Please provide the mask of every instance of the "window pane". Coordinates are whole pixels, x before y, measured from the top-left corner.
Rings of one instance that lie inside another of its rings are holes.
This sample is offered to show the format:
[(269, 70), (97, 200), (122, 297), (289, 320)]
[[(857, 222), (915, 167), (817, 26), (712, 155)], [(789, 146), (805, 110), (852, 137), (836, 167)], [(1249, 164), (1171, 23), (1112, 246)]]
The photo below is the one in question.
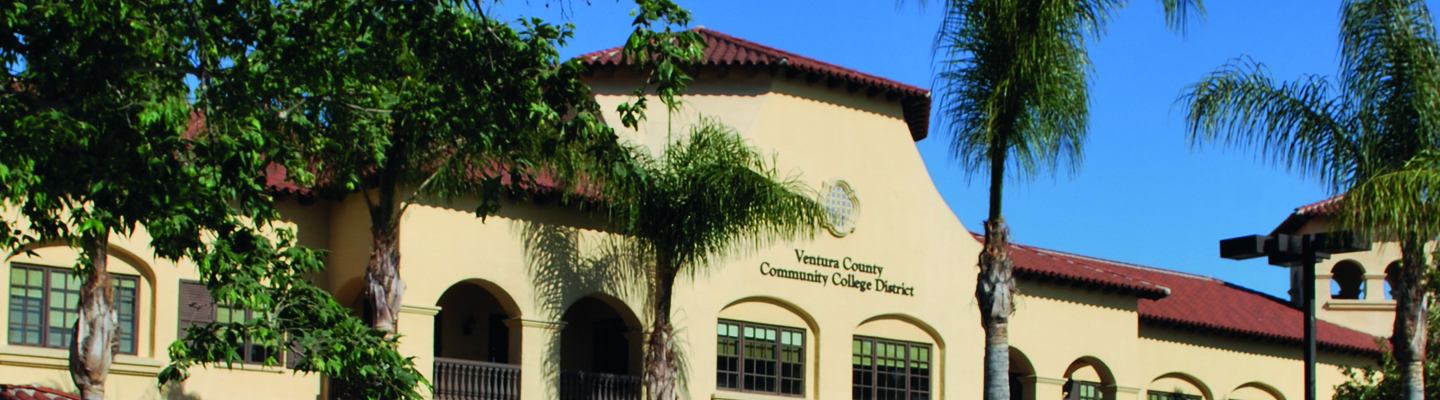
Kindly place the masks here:
[(717, 329), (717, 388), (800, 396), (804, 395), (805, 358), (804, 353), (804, 330), (790, 330), (774, 327), (721, 321)]

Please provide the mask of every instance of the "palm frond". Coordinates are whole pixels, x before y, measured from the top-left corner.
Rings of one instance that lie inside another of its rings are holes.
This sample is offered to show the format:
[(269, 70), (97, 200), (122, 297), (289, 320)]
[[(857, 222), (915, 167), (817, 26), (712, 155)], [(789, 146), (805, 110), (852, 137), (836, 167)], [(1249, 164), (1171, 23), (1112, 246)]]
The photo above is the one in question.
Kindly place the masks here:
[[(1367, 162), (1380, 163), (1359, 170), (1365, 172), (1397, 168), (1414, 154), (1416, 149), (1433, 146), (1437, 141), (1436, 132), (1440, 125), (1440, 49), (1433, 24), (1433, 17), (1422, 0), (1353, 0), (1345, 2), (1342, 15), (1342, 75), (1345, 100), (1350, 108), (1356, 110), (1355, 117), (1368, 130), (1365, 135), (1368, 157)], [(1362, 175), (1354, 177), (1357, 181), (1366, 178)]]
[(1344, 229), (1360, 229), (1368, 232), (1379, 240), (1394, 240), (1404, 234), (1413, 233), (1432, 240), (1440, 231), (1440, 151), (1430, 149), (1421, 152), (1411, 159), (1400, 169), (1373, 176), (1351, 189), (1340, 203), (1340, 211), (1336, 213), (1336, 226)]
[(1086, 33), (1099, 34), (1123, 2), (1110, 0), (1090, 1), (1019, 1), (983, 0), (951, 3), (936, 42), (939, 72), (935, 79), (943, 125), (951, 135), (951, 153), (968, 173), (983, 170), (996, 160), (1009, 164), (1019, 178), (1029, 178), (1043, 171), (1052, 171), (1064, 163), (1072, 172), (1079, 167), (1088, 123), (1088, 86), (1091, 69), (1084, 42)]
[(712, 119), (704, 119), (685, 139), (671, 143), (659, 158), (644, 161), (648, 182), (638, 194), (631, 220), (633, 234), (652, 244), (657, 256), (667, 258), (676, 269), (688, 272), (739, 249), (760, 249), (778, 241), (801, 237), (813, 237), (825, 215), (815, 193), (793, 177), (780, 177), (773, 165), (736, 133)]
[(1203, 3), (1197, 0), (1160, 0), (1166, 16), (1167, 27), (1183, 34), (1186, 31), (1187, 23), (1193, 16), (1203, 19), (1206, 13)]
[(1232, 147), (1244, 147), (1258, 149), (1261, 156), (1289, 169), (1315, 176), (1338, 190), (1354, 168), (1351, 164), (1357, 150), (1346, 108), (1326, 79), (1310, 75), (1292, 83), (1277, 83), (1263, 65), (1247, 58), (1237, 58), (1187, 88), (1178, 101), (1187, 108), (1187, 128), (1193, 145), (1220, 142)]

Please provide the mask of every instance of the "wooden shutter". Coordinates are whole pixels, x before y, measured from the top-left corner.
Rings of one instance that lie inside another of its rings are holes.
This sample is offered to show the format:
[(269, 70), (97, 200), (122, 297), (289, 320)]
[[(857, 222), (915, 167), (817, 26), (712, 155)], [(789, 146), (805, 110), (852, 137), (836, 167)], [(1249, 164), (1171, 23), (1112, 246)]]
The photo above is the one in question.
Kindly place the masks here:
[(181, 280), (180, 284), (178, 334), (177, 338), (183, 338), (188, 327), (195, 325), (212, 323), (216, 320), (216, 314), (215, 303), (208, 290), (204, 285), (197, 281), (191, 281)]

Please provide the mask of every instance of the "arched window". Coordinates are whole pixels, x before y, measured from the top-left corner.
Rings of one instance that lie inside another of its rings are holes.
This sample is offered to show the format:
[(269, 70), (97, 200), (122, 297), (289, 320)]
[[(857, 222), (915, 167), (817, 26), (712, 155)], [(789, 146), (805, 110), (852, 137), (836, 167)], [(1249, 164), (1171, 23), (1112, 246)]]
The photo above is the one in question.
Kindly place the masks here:
[(800, 397), (808, 395), (807, 386), (813, 384), (813, 369), (810, 362), (815, 356), (814, 344), (817, 333), (812, 318), (789, 303), (770, 298), (751, 298), (735, 302), (721, 310), (717, 324), (716, 388), (722, 390), (764, 393)]
[(1066, 382), (1062, 388), (1065, 400), (1115, 400), (1114, 377), (1108, 367), (1101, 360), (1087, 356), (1076, 360), (1068, 367), (1065, 376)]
[(900, 315), (886, 315), (869, 319), (857, 327), (852, 340), (852, 400), (876, 400), (891, 399), (924, 400), (938, 397), (934, 375), (939, 366), (940, 341), (934, 331), (922, 322)]
[(1357, 263), (1348, 260), (1337, 263), (1331, 270), (1331, 299), (1364, 299), (1364, 294), (1365, 282), (1364, 275), (1365, 273), (1364, 268)]

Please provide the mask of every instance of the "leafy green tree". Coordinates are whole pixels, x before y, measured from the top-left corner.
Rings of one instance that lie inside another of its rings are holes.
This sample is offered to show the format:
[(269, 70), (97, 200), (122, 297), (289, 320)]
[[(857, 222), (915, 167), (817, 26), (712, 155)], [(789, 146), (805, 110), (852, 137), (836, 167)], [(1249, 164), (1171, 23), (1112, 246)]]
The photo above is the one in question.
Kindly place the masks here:
[(618, 220), (624, 223), (621, 231), (634, 239), (645, 253), (655, 257), (650, 270), (652, 331), (648, 340), (644, 380), (651, 398), (657, 400), (678, 399), (677, 376), (680, 367), (673, 344), (673, 327), (670, 322), (672, 299), (675, 282), (682, 275), (691, 276), (707, 267), (711, 262), (740, 248), (760, 249), (776, 242), (798, 237), (812, 237), (826, 217), (814, 193), (799, 183), (796, 177), (782, 177), (758, 150), (751, 147), (736, 132), (714, 120), (705, 119), (682, 139), (668, 144), (659, 158), (653, 158), (641, 150), (636, 152), (637, 171), (621, 190), (627, 192), (623, 199), (615, 204)]
[[(484, 14), (484, 2), (361, 0), (330, 1), (288, 0), (212, 4), (216, 15), (228, 13), (237, 25), (259, 20), (284, 29), (232, 29), (213, 35), (217, 54), (211, 65), (232, 62), (231, 75), (213, 89), (255, 104), (233, 106), (269, 133), (290, 141), (295, 156), (309, 164), (289, 171), (291, 177), (325, 195), (342, 196), (358, 192), (369, 210), (372, 250), (365, 274), (366, 312), (377, 329), (393, 333), (404, 289), (400, 274), (399, 222), (407, 207), (422, 198), (441, 201), (466, 196), (480, 200), (475, 215), (483, 217), (496, 211), (504, 194), (525, 194), (555, 183), (563, 196), (575, 191), (564, 186), (587, 171), (603, 173), (629, 165), (612, 129), (601, 121), (599, 109), (582, 77), (584, 68), (576, 61), (560, 62), (557, 50), (572, 33), (569, 26), (554, 26), (534, 18), (511, 23)], [(681, 49), (641, 57), (659, 64), (657, 70), (678, 71), (670, 55), (693, 53), (694, 40), (654, 32), (650, 25), (689, 17), (670, 0), (637, 0), (636, 30), (626, 48), (639, 54), (650, 47)], [(657, 87), (674, 87), (684, 74), (658, 75)], [(625, 108), (627, 119), (641, 118), (643, 103)], [(226, 43), (254, 43), (252, 48)]]
[(232, 229), (218, 231), (205, 252), (197, 255), (201, 278), (218, 304), (260, 311), (261, 317), (234, 323), (217, 322), (189, 327), (184, 337), (169, 346), (171, 364), (162, 370), (158, 380), (162, 386), (188, 378), (188, 369), (196, 365), (219, 365), (227, 368), (243, 360), (247, 344), (272, 349), (263, 363), (276, 366), (280, 353), (298, 358), (288, 366), (296, 371), (330, 376), (329, 395), (337, 399), (421, 399), (420, 386), (429, 386), (410, 357), (403, 356), (396, 349), (398, 337), (370, 327), (324, 290), (313, 285), (306, 276), (323, 270), (322, 253), (295, 245), (295, 235), (289, 230), (236, 226)]
[[(1003, 184), (1007, 178), (1029, 179), (1043, 172), (1053, 172), (1062, 162), (1073, 171), (1079, 167), (1088, 123), (1088, 90), (1090, 67), (1085, 45), (1086, 36), (1099, 37), (1109, 19), (1126, 1), (952, 0), (945, 2), (946, 15), (935, 42), (939, 72), (935, 79), (939, 94), (938, 112), (951, 139), (950, 152), (969, 174), (984, 173), (989, 181), (989, 211), (984, 226), (985, 247), (979, 258), (976, 294), (986, 339), (984, 362), (984, 399), (1009, 400), (1008, 320), (1013, 312), (1013, 265), (1008, 254), (1009, 229), (1002, 216)], [(1179, 29), (1191, 12), (1204, 13), (1201, 0), (1162, 0), (1170, 27)]]
[(224, 201), (250, 202), (256, 199), (220, 195), (215, 189), (232, 183), (225, 167), (194, 163), (196, 155), (217, 150), (182, 138), (190, 112), (183, 74), (155, 69), (155, 65), (183, 63), (182, 36), (160, 21), (168, 21), (180, 2), (58, 1), (32, 0), (0, 4), (0, 60), (5, 66), (0, 72), (0, 201), (19, 219), (0, 221), (0, 249), (27, 251), (32, 246), (60, 242), (79, 249), (82, 255), (75, 268), (82, 281), (78, 318), (70, 332), (70, 374), (84, 399), (102, 399), (108, 372), (118, 345), (114, 290), (106, 267), (110, 235), (128, 236), (142, 226), (149, 232), (156, 255), (173, 260), (204, 246), (200, 233), (207, 223), (225, 219), (230, 209)]
[(1322, 77), (1308, 76), (1287, 84), (1275, 82), (1261, 63), (1238, 58), (1189, 87), (1180, 99), (1188, 108), (1188, 128), (1195, 143), (1219, 142), (1258, 149), (1265, 157), (1323, 181), (1333, 193), (1344, 196), (1331, 228), (1367, 231), (1375, 241), (1398, 241), (1403, 259), (1391, 291), (1397, 302), (1393, 338), (1394, 357), (1402, 366), (1405, 399), (1423, 399), (1427, 303), (1424, 290), (1430, 275), (1423, 247), (1440, 232), (1434, 155), (1440, 140), (1440, 74), (1440, 47), (1437, 43), (1432, 14), (1421, 0), (1348, 0), (1341, 5), (1341, 65), (1338, 88)]
[(173, 366), (162, 375), (162, 382), (184, 378), (184, 368), (194, 363), (228, 363), (240, 360), (236, 348), (246, 340), (296, 351), (303, 355), (296, 370), (322, 372), (336, 378), (350, 398), (417, 398), (420, 375), (379, 332), (350, 316), (324, 292), (299, 279), (299, 274), (316, 271), (320, 265), (311, 251), (290, 246), (291, 237), (279, 232), (280, 249), (259, 234), (279, 218), (263, 183), (266, 166), (286, 159), (271, 136), (261, 135), (255, 119), (235, 118), (225, 104), (255, 108), (253, 98), (235, 101), (203, 91), (195, 104), (185, 77), (199, 77), (206, 88), (216, 87), (215, 73), (222, 72), (215, 47), (195, 48), (201, 32), (243, 32), (245, 26), (222, 26), (216, 13), (203, 13), (189, 2), (67, 1), (33, 0), (0, 4), (0, 57), (5, 67), (0, 73), (0, 197), (10, 220), (0, 219), (0, 249), (26, 251), (34, 245), (59, 242), (81, 249), (83, 257), (76, 266), (85, 280), (71, 346), (71, 374), (84, 399), (101, 399), (117, 342), (116, 313), (105, 263), (110, 235), (129, 235), (143, 226), (157, 256), (173, 260), (187, 258), (200, 262), (202, 279), (224, 302), (276, 316), (253, 321), (251, 328), (216, 325), (192, 328), (189, 337), (171, 348)]

